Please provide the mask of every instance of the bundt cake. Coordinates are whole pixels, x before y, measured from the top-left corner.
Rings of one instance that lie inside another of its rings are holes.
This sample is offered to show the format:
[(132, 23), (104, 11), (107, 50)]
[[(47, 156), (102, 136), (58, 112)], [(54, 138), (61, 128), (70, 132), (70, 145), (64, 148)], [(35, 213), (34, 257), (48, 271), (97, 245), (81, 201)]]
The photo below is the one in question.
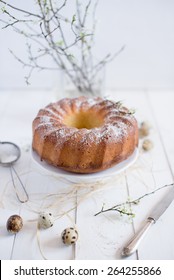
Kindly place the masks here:
[(99, 97), (89, 98), (83, 96), (76, 98), (65, 98), (55, 103), (52, 103), (40, 110), (33, 122), (33, 136), (32, 149), (38, 154), (41, 159), (52, 165), (65, 170), (78, 173), (91, 173), (104, 170), (128, 158), (134, 151), (138, 143), (138, 128), (136, 120), (129, 110), (121, 105), (120, 102), (115, 102), (103, 99)]

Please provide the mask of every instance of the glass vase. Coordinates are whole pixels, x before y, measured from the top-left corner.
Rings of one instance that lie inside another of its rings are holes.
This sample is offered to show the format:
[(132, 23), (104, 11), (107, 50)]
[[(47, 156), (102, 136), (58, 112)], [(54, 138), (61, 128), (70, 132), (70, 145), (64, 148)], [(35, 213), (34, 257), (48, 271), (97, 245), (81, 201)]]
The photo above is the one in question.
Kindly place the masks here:
[(57, 84), (55, 90), (54, 88), (55, 94), (55, 99), (58, 100), (65, 98), (73, 98), (82, 96), (93, 97), (104, 97), (105, 95), (105, 69), (103, 68), (96, 76), (94, 82), (93, 80), (92, 90), (90, 89), (83, 89), (79, 90), (66, 75), (62, 72), (60, 74), (60, 78), (58, 83)]

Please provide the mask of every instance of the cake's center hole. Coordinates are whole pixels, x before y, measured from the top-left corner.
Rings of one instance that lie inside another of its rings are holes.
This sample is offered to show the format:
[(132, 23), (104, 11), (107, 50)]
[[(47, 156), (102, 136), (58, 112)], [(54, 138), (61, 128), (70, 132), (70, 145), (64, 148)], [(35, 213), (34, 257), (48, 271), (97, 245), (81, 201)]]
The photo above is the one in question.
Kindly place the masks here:
[(75, 114), (71, 114), (67, 116), (66, 117), (64, 120), (64, 124), (69, 127), (74, 127), (80, 129), (84, 128), (89, 129), (96, 128), (94, 127), (99, 127), (103, 125), (103, 118), (95, 113), (90, 111), (86, 111), (88, 112), (80, 112)]

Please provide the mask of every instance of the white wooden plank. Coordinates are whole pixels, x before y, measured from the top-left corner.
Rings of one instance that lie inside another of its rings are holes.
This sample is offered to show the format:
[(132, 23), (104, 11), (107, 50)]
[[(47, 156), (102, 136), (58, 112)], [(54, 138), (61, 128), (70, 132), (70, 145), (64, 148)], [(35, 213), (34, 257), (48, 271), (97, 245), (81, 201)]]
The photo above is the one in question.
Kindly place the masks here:
[[(83, 203), (78, 206), (77, 211), (77, 223), (81, 237), (76, 252), (77, 259), (119, 259), (121, 252), (121, 244), (125, 243), (126, 234), (128, 233), (133, 234), (132, 226), (128, 217), (120, 217), (119, 213), (112, 212), (104, 214), (99, 215), (94, 217), (94, 214), (101, 210), (103, 203), (106, 208), (112, 205), (118, 204), (123, 201), (127, 200), (127, 193), (124, 175), (120, 179), (114, 178), (110, 187), (105, 186), (99, 193), (95, 194), (90, 198), (85, 200)], [(134, 256), (129, 259), (136, 259), (136, 257)]]
[[(12, 250), (15, 239), (15, 235), (9, 234), (6, 229), (6, 223), (8, 219), (12, 214), (11, 210), (5, 209), (0, 209), (0, 213), (1, 217), (0, 222), (0, 229), (1, 233), (0, 240), (0, 259), (3, 260), (7, 260), (11, 259), (12, 255)], [(18, 210), (16, 212), (18, 215)]]
[[(133, 172), (129, 173), (128, 180), (130, 196), (134, 198), (138, 197), (159, 187), (172, 182), (172, 175), (169, 169), (168, 163), (163, 149), (163, 146), (159, 138), (158, 129), (152, 114), (151, 109), (145, 95), (141, 94), (141, 96), (136, 94), (132, 97), (138, 101), (139, 99), (139, 107), (141, 110), (141, 115), (144, 116), (142, 120), (148, 118), (148, 120), (151, 124), (153, 128), (149, 137), (154, 143), (154, 149), (147, 153), (142, 153), (140, 160), (141, 168), (139, 171), (135, 169)], [(147, 238), (145, 243), (141, 244), (138, 254), (140, 259), (163, 259), (165, 258), (170, 259), (174, 259), (174, 252), (171, 251), (170, 247), (173, 241), (169, 232), (165, 226), (165, 221), (163, 226), (162, 219), (153, 227)], [(137, 231), (141, 225), (143, 221), (148, 215), (154, 207), (163, 196), (167, 189), (163, 189), (150, 197), (146, 197), (136, 208), (136, 218), (134, 219), (135, 231)], [(174, 230), (174, 222), (167, 226), (170, 228), (170, 232)], [(172, 209), (168, 210), (168, 217), (170, 217)], [(161, 237), (158, 233), (160, 228)], [(165, 234), (168, 238), (166, 240)], [(156, 238), (157, 235), (160, 238)]]
[(3, 116), (7, 108), (9, 99), (10, 99), (10, 92), (6, 91), (0, 91), (0, 123), (1, 121)]
[(159, 131), (162, 143), (168, 160), (173, 173), (174, 175), (174, 144), (173, 146), (174, 140), (173, 124), (174, 118), (174, 112), (173, 108), (174, 104), (174, 90), (169, 90), (171, 91), (163, 91), (153, 92), (149, 91), (147, 94), (147, 97), (149, 101), (150, 106), (151, 106), (156, 123), (157, 126)]

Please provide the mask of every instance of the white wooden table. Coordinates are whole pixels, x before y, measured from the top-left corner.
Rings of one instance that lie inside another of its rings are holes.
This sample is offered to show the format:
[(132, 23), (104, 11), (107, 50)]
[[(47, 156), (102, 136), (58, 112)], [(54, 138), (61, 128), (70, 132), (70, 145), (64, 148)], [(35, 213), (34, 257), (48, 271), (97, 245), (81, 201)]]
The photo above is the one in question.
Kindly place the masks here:
[[(92, 186), (78, 186), (62, 179), (38, 165), (32, 158), (30, 148), (32, 135), (31, 128), (32, 121), (39, 109), (54, 100), (54, 93), (47, 91), (4, 91), (0, 90), (0, 141), (13, 141), (21, 147), (22, 155), (15, 167), (21, 178), (26, 188), (30, 198), (27, 203), (21, 204), (16, 197), (10, 176), (9, 168), (0, 167), (0, 259), (92, 259), (110, 260), (121, 259), (121, 250), (130, 237), (137, 231), (154, 206), (164, 195), (168, 188), (159, 191), (141, 200), (139, 204), (133, 207), (136, 216), (132, 219), (114, 212), (110, 212), (96, 216), (93, 215), (102, 209), (103, 202), (106, 208), (126, 201), (129, 197), (133, 199), (152, 191), (162, 186), (173, 182), (174, 172), (174, 131), (173, 127), (174, 115), (174, 91), (155, 91), (151, 92), (146, 90), (132, 91), (122, 91), (116, 90), (107, 93), (115, 99), (122, 100), (127, 105), (136, 109), (136, 116), (139, 122), (148, 120), (152, 127), (149, 138), (154, 142), (154, 148), (148, 152), (142, 152), (140, 143), (140, 155), (135, 164), (119, 176), (111, 178), (110, 184), (99, 186), (96, 192)], [(126, 259), (174, 259), (174, 202), (159, 220), (151, 229), (136, 253)], [(61, 233), (66, 227), (73, 226), (76, 224), (79, 232), (79, 240), (75, 246), (64, 246), (61, 241)], [(52, 212), (57, 218), (53, 227), (46, 230), (38, 230), (37, 225), (38, 212), (42, 210)], [(9, 234), (6, 229), (6, 221), (12, 214), (20, 214), (24, 221), (23, 229), (16, 235)]]

